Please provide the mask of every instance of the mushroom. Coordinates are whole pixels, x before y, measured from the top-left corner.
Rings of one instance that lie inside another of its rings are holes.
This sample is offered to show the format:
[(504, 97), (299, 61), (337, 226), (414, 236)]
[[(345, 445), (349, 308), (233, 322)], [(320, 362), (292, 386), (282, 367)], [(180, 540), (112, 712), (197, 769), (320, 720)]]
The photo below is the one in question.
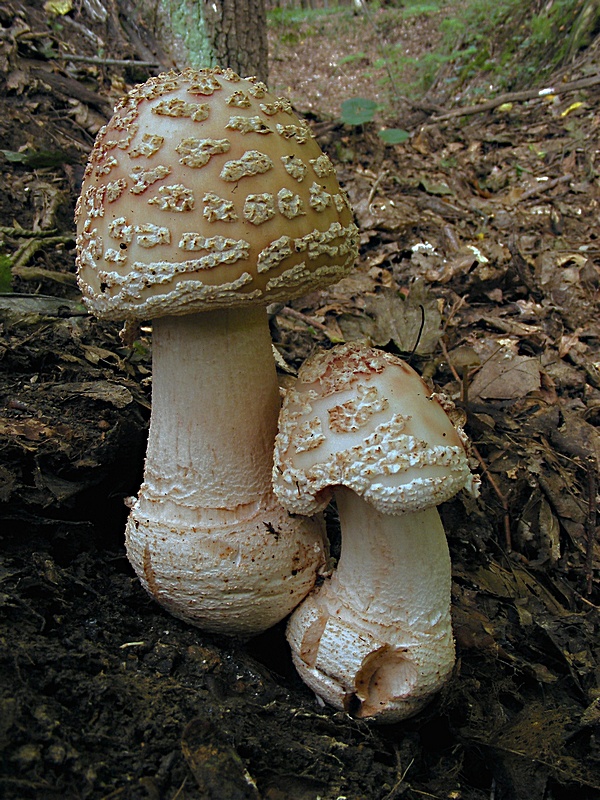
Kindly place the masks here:
[(297, 381), (285, 396), (280, 416), (273, 471), (275, 493), (289, 512), (303, 516), (318, 513), (335, 495), (341, 528), (341, 554), (336, 569), (292, 614), (286, 630), (295, 665), (304, 682), (324, 701), (357, 717), (393, 722), (415, 714), (449, 678), (455, 658), (450, 612), (451, 567), (448, 546), (436, 505), (449, 499), (464, 486), (475, 492), (478, 480), (470, 472), (462, 432), (454, 427), (440, 401), (413, 369), (396, 356), (350, 342), (310, 357), (299, 371)]
[(337, 280), (351, 268), (357, 254), (357, 231), (346, 195), (339, 186), (331, 160), (318, 147), (307, 124), (294, 114), (287, 99), (272, 96), (260, 81), (241, 78), (231, 70), (216, 68), (163, 73), (132, 89), (117, 105), (113, 118), (99, 132), (88, 162), (76, 211), (78, 282), (88, 309), (102, 319), (127, 321), (125, 326), (152, 320), (153, 398), (144, 479), (125, 526), (128, 556), (145, 588), (169, 611), (209, 631), (249, 635), (265, 630), (287, 615), (311, 589), (326, 558), (321, 520), (292, 518), (275, 499), (270, 480), (280, 398), (266, 308)]

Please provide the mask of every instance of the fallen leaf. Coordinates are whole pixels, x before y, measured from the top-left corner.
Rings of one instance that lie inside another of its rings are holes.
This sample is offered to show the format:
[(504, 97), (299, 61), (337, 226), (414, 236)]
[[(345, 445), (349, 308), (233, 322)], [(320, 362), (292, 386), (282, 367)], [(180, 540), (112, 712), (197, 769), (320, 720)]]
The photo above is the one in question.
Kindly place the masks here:
[(471, 399), (517, 400), (524, 397), (531, 392), (538, 391), (541, 386), (541, 369), (538, 360), (532, 357), (517, 355), (507, 348), (500, 346), (496, 352), (484, 362), (481, 368), (475, 376), (469, 389)]
[(111, 404), (116, 408), (121, 409), (133, 402), (133, 395), (125, 386), (108, 381), (101, 381), (77, 382), (65, 384), (56, 384), (50, 387), (49, 390), (66, 396), (83, 396)]
[(373, 345), (382, 347), (392, 342), (403, 353), (415, 352), (422, 355), (432, 353), (436, 348), (442, 333), (441, 326), (441, 315), (437, 300), (422, 282), (416, 281), (411, 287), (408, 296), (383, 286), (377, 294), (368, 295), (365, 300), (365, 314), (357, 315), (343, 315), (338, 318), (338, 324), (346, 340), (370, 340)]

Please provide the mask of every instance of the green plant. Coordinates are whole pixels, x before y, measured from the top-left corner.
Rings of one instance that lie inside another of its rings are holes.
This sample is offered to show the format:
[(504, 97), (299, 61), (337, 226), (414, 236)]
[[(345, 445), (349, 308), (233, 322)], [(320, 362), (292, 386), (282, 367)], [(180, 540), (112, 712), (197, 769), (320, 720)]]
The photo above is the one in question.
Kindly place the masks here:
[[(532, 78), (542, 78), (563, 61), (569, 48), (571, 37), (565, 35), (565, 31), (570, 31), (583, 13), (582, 7), (593, 4), (594, 0), (575, 2), (571, 0), (555, 0), (537, 7), (518, 0), (498, 0), (493, 5), (485, 0), (467, 0), (459, 15), (449, 15), (441, 23), (442, 39), (439, 50), (452, 62), (457, 82), (463, 82), (480, 72), (490, 72), (500, 90), (531, 83)], [(461, 47), (457, 49), (455, 43), (461, 41)], [(595, 24), (591, 15), (589, 24)]]
[(367, 59), (368, 57), (367, 53), (361, 51), (361, 52), (354, 53), (343, 57), (338, 60), (338, 66), (353, 63)]
[(407, 2), (402, 10), (402, 15), (405, 17), (424, 16), (437, 13), (443, 5), (443, 3), (436, 0), (431, 1), (433, 2), (421, 2), (421, 0), (417, 0), (417, 2)]
[(595, 0), (554, 0), (544, 4), (524, 3), (520, 0), (497, 0), (492, 4), (485, 0), (468, 0), (458, 3), (447, 0), (405, 0), (402, 9), (393, 11), (404, 19), (425, 16), (439, 18), (439, 41), (431, 43), (431, 47), (416, 58), (406, 55), (404, 42), (391, 44), (386, 41), (383, 26), (370, 17), (380, 36), (379, 54), (375, 66), (386, 70), (387, 75), (380, 80), (394, 100), (403, 95), (420, 96), (434, 86), (439, 92), (454, 91), (477, 76), (489, 73), (497, 90), (504, 91), (538, 82), (569, 57), (587, 40), (600, 21), (600, 4)]
[(388, 129), (383, 129), (378, 132), (379, 137), (387, 144), (391, 145), (403, 143), (410, 138), (410, 134), (406, 130), (394, 128), (386, 128)]
[[(345, 124), (356, 126), (374, 121), (376, 111), (389, 120), (402, 105), (405, 97), (421, 97), (428, 92), (433, 92), (438, 103), (451, 94), (469, 94), (474, 100), (480, 95), (528, 87), (543, 80), (558, 64), (563, 63), (587, 41), (600, 22), (600, 2), (596, 0), (555, 0), (525, 3), (520, 0), (459, 0), (403, 0), (402, 6), (381, 6), (375, 1), (363, 4), (364, 18), (377, 37), (369, 50), (364, 45), (338, 59), (338, 66), (364, 61), (384, 90), (387, 98), (378, 109), (369, 98), (351, 98), (343, 104), (341, 118)], [(319, 9), (277, 8), (268, 13), (269, 24), (278, 27), (280, 41), (298, 41), (333, 26), (340, 36), (347, 27), (357, 25), (351, 7), (331, 6)], [(413, 26), (418, 36), (422, 26), (418, 17), (428, 17), (426, 29), (432, 35), (426, 46), (421, 48), (418, 58), (407, 53), (406, 36), (394, 36), (394, 31), (403, 26)], [(382, 131), (384, 141), (401, 141), (401, 135)]]
[(353, 97), (344, 101), (341, 106), (341, 119), (343, 123), (354, 126), (362, 125), (373, 120), (378, 107), (377, 102), (369, 98)]
[[(342, 103), (341, 110), (341, 121), (345, 124), (353, 126), (358, 126), (373, 121), (379, 106), (374, 100), (368, 98), (354, 97), (346, 100)], [(390, 145), (402, 143), (409, 138), (409, 133), (405, 130), (394, 128), (386, 128), (378, 131), (378, 135), (385, 143)]]
[(276, 7), (267, 12), (267, 24), (279, 32), (279, 37), (282, 43), (294, 44), (304, 36), (309, 36), (319, 32), (328, 19), (335, 15), (337, 29), (345, 23), (353, 20), (351, 8), (343, 9), (335, 6), (331, 8), (317, 8), (313, 9)]

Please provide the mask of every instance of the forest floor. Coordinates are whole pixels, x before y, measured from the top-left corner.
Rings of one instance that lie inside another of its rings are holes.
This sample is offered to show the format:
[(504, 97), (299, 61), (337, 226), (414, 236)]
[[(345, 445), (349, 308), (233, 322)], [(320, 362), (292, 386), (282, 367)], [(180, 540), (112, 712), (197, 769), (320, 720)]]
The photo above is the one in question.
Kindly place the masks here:
[[(60, 49), (78, 55), (147, 59), (153, 37), (97, 4), (81, 3), (77, 11), (52, 19), (38, 3), (10, 2), (0, 7), (0, 238), (0, 536), (3, 544), (0, 565), (0, 795), (7, 800), (67, 798), (329, 800), (424, 800), (590, 800), (600, 798), (600, 549), (596, 534), (597, 465), (600, 454), (600, 274), (598, 148), (600, 125), (597, 43), (553, 79), (554, 91), (479, 113), (449, 115), (440, 98), (391, 106), (378, 79), (372, 21), (354, 17), (344, 28), (323, 18), (282, 34), (281, 26), (271, 28), (271, 82), (307, 114), (350, 196), (362, 238), (359, 263), (345, 280), (279, 310), (271, 322), (276, 345), (291, 370), (314, 348), (357, 338), (413, 358), (414, 366), (463, 409), (483, 483), (479, 500), (461, 497), (441, 507), (453, 562), (453, 618), (459, 660), (450, 682), (423, 712), (401, 724), (378, 726), (319, 705), (291, 668), (282, 625), (247, 644), (207, 635), (167, 615), (143, 591), (127, 562), (123, 544), (124, 498), (136, 493), (141, 477), (150, 403), (150, 337), (125, 348), (115, 326), (89, 317), (80, 302), (75, 280), (73, 211), (85, 162), (96, 132), (125, 88), (149, 75), (144, 69), (55, 58)], [(351, 96), (377, 98), (385, 107), (377, 121), (354, 129), (339, 123), (340, 103)], [(399, 19), (379, 16), (376, 24), (413, 48), (436, 37), (426, 17), (395, 25)], [(384, 124), (407, 129), (411, 139), (387, 147), (377, 133)]]

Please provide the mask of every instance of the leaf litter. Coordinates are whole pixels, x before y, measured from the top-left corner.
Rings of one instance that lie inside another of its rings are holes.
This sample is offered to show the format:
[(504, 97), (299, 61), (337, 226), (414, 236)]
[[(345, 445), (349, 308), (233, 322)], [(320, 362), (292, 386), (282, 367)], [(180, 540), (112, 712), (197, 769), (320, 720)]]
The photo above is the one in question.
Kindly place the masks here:
[[(480, 114), (438, 116), (407, 103), (387, 122), (412, 133), (408, 141), (385, 146), (372, 122), (359, 129), (340, 122), (340, 104), (351, 96), (379, 97), (368, 68), (367, 40), (358, 20), (332, 39), (324, 26), (301, 32), (303, 46), (284, 43), (271, 28), (271, 82), (310, 115), (320, 142), (338, 166), (360, 226), (361, 256), (355, 271), (336, 285), (270, 311), (280, 364), (292, 373), (313, 348), (356, 338), (406, 356), (433, 385), (453, 398), (465, 419), (484, 487), (478, 501), (462, 496), (441, 508), (453, 561), (453, 614), (459, 661), (451, 682), (423, 713), (403, 724), (378, 728), (318, 705), (293, 672), (280, 627), (250, 643), (229, 642), (191, 629), (158, 609), (143, 593), (124, 558), (125, 499), (136, 492), (141, 476), (150, 404), (151, 332), (145, 329), (131, 347), (119, 340), (117, 327), (87, 317), (74, 284), (73, 206), (92, 137), (125, 87), (148, 76), (138, 68), (53, 60), (59, 44), (51, 19), (36, 4), (10, 3), (0, 11), (3, 76), (1, 280), (10, 282), (0, 300), (0, 414), (1, 622), (0, 734), (3, 756), (0, 778), (3, 797), (260, 798), (515, 798), (592, 799), (600, 795), (599, 547), (597, 509), (600, 403), (598, 202), (597, 152), (600, 90), (593, 82), (571, 93), (501, 103)], [(68, 51), (93, 56), (106, 39), (103, 16), (86, 2), (64, 14), (61, 41)], [(578, 80), (594, 71), (597, 40), (554, 83)], [(105, 52), (116, 59), (141, 58), (122, 30), (117, 30)], [(331, 48), (342, 46), (362, 59), (345, 60)], [(150, 52), (155, 43), (143, 25), (139, 32)], [(427, 20), (411, 21), (426, 38)]]

